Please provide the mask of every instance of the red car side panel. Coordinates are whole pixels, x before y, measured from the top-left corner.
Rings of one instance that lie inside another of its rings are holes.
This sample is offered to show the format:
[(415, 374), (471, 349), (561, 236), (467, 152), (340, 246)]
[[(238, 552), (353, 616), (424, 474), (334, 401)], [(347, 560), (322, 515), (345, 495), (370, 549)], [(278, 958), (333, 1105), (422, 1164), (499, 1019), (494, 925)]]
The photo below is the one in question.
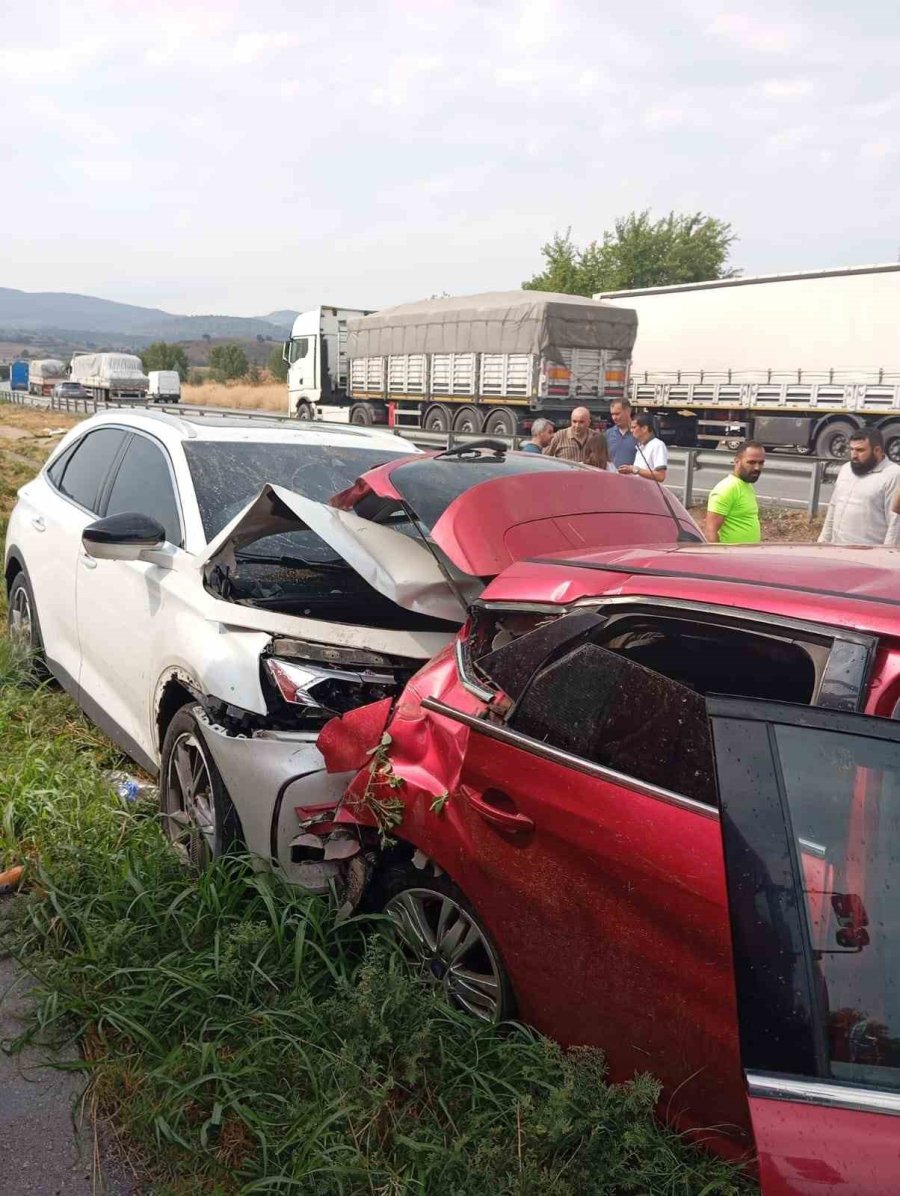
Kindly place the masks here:
[(763, 1196), (861, 1196), (882, 1196), (900, 1191), (900, 1119), (891, 1115), (835, 1108), (751, 1096), (750, 1108), (759, 1157), (760, 1178)]

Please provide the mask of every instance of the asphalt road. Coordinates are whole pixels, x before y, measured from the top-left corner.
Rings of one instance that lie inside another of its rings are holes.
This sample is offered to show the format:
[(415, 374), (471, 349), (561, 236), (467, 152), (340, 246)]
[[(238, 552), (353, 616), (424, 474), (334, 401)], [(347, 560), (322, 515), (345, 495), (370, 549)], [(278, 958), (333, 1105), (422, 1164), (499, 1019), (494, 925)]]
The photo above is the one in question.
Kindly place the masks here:
[(74, 1051), (60, 1054), (39, 1046), (30, 1046), (12, 1055), (8, 1044), (22, 1032), (29, 1001), (29, 979), (10, 958), (0, 958), (0, 1191), (31, 1196), (134, 1196), (138, 1189), (127, 1174), (124, 1165), (100, 1152), (99, 1171), (95, 1172), (93, 1133), (89, 1124), (80, 1125), (80, 1098), (85, 1082), (82, 1073), (60, 1070), (52, 1063), (64, 1063), (78, 1057)]

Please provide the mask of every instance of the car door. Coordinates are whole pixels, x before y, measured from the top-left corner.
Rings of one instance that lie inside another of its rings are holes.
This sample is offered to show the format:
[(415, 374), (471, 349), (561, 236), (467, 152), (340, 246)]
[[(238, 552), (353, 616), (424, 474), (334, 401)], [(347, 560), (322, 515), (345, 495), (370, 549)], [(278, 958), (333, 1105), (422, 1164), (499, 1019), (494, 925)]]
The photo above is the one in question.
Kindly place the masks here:
[(742, 1056), (764, 1196), (874, 1195), (900, 1190), (900, 729), (892, 720), (737, 699), (708, 700), (722, 815), (721, 821), (731, 922)]
[[(158, 674), (154, 661), (167, 615), (164, 602), (172, 584), (171, 571), (141, 560), (101, 560), (81, 550), (77, 573), (77, 599), (79, 614), (80, 658), (79, 682), (83, 703), (91, 716), (130, 754), (148, 767), (155, 766), (156, 746), (151, 707)], [(166, 452), (158, 441), (143, 432), (132, 434), (108, 487), (103, 509), (104, 517), (132, 511), (156, 519), (165, 528), (167, 541), (180, 547), (183, 543), (183, 529), (173, 472)]]
[(648, 1070), (665, 1084), (665, 1115), (676, 1124), (713, 1127), (740, 1140), (748, 1119), (738, 1055), (724, 878), (704, 700), (679, 685), (590, 643), (567, 646), (518, 689), (512, 667), (504, 688), (516, 706), (506, 725), (468, 716), (426, 699), (429, 710), (465, 722), (471, 730), (453, 803), (459, 850), (445, 863), (494, 936), (510, 976), (523, 1019), (565, 1043), (601, 1046), (617, 1079)]
[(54, 460), (42, 475), (23, 489), (21, 500), (24, 506), (26, 540), (21, 547), (33, 592), (48, 664), (61, 682), (75, 693), (78, 679), (80, 651), (76, 610), (76, 580), (83, 528), (95, 519), (106, 479), (123, 446), (126, 434), (121, 428), (98, 428), (79, 438)]

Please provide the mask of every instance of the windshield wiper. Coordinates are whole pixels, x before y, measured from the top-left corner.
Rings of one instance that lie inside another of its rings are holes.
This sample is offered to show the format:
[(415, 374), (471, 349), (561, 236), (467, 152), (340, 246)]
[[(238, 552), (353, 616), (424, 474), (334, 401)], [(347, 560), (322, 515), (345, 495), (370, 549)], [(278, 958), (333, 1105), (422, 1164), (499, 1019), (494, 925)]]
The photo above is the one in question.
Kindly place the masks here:
[(339, 556), (331, 560), (319, 561), (291, 556), (260, 555), (238, 552), (236, 556), (237, 563), (246, 562), (275, 565), (287, 568), (320, 568), (324, 570), (345, 571), (350, 568)]

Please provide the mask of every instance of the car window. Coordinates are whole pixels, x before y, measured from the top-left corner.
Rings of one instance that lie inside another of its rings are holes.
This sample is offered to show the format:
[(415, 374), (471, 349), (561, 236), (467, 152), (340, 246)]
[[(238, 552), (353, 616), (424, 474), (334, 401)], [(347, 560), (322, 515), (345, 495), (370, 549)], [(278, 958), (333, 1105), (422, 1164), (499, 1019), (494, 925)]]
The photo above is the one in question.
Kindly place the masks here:
[(96, 513), (101, 486), (123, 442), (125, 434), (121, 429), (105, 428), (88, 433), (74, 446), (58, 484), (61, 491), (87, 510)]
[(515, 707), (508, 724), (520, 733), (632, 778), (712, 806), (716, 804), (715, 778), (704, 697), (686, 686), (593, 643), (583, 643), (536, 672)]
[(139, 513), (155, 519), (166, 529), (166, 540), (181, 547), (182, 537), (177, 502), (167, 458), (161, 449), (145, 436), (134, 435), (126, 451), (111, 488), (105, 514), (111, 515), (129, 512)]
[[(209, 541), (255, 497), (266, 483), (283, 486), (315, 501), (326, 502), (335, 494), (352, 485), (362, 473), (409, 453), (377, 449), (361, 449), (322, 444), (278, 444), (269, 442), (231, 441), (185, 441), (184, 450), (193, 481), (205, 535)], [(296, 550), (302, 557), (309, 549), (310, 539), (308, 535)], [(283, 536), (282, 553), (289, 554), (291, 543)]]
[(59, 487), (60, 482), (63, 474), (76, 446), (71, 446), (61, 453), (47, 469), (47, 475), (55, 486)]

